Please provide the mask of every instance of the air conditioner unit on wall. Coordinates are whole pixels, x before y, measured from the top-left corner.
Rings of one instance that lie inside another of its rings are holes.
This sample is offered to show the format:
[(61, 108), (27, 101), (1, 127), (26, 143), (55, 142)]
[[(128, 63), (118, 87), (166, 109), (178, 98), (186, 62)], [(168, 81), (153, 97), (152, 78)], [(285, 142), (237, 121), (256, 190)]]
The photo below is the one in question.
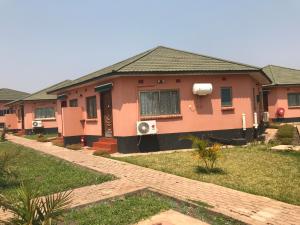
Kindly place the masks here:
[(156, 134), (157, 132), (156, 121), (154, 120), (150, 120), (148, 121), (138, 121), (137, 124), (137, 135), (145, 135)]
[(43, 126), (42, 121), (32, 121), (32, 127), (34, 128), (38, 128)]

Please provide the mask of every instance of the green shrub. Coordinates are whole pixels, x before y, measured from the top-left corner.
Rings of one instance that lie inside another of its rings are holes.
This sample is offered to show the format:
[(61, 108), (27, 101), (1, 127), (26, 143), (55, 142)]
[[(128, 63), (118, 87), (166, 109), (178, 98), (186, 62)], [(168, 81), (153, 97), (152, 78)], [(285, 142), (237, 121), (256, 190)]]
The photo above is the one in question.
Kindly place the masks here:
[(208, 142), (197, 137), (192, 135), (188, 136), (181, 139), (193, 141), (192, 142), (192, 148), (195, 149), (197, 154), (198, 158), (204, 162), (207, 172), (213, 171), (213, 170), (220, 155), (221, 145), (219, 144), (213, 144), (212, 147), (208, 147)]
[(104, 157), (108, 158), (111, 157), (109, 153), (105, 151), (97, 150), (93, 153), (93, 155), (98, 156)]
[(66, 148), (73, 150), (81, 150), (83, 146), (81, 145), (83, 144), (69, 144), (71, 145), (67, 145)]
[(277, 132), (276, 137), (278, 141), (282, 144), (287, 145), (291, 145), (293, 143), (295, 127), (294, 126), (289, 124), (285, 124), (285, 125), (280, 126)]
[(63, 141), (56, 139), (57, 140), (53, 140), (52, 143), (54, 145), (60, 147), (64, 147), (64, 145)]
[(281, 144), (284, 145), (292, 145), (293, 143), (293, 138), (281, 138), (280, 141)]

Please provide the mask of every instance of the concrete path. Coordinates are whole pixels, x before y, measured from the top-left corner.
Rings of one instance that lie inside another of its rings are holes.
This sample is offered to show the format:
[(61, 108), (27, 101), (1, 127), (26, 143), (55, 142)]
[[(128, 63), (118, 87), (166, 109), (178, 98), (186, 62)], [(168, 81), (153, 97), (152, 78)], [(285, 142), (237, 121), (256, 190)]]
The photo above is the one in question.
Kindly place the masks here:
[(23, 138), (9, 135), (8, 139), (13, 142), (32, 148), (36, 150), (74, 163), (103, 173), (109, 173), (121, 178), (125, 178), (132, 182), (149, 187), (172, 196), (180, 198), (205, 202), (213, 206), (212, 210), (242, 221), (251, 224), (300, 224), (300, 206), (293, 205), (281, 202), (264, 197), (250, 194), (238, 191), (212, 184), (193, 180), (138, 166), (127, 163), (105, 158), (82, 153), (55, 146), (50, 143), (41, 143)]
[(169, 210), (164, 212), (163, 212), (148, 219), (142, 221), (136, 224), (137, 225), (186, 225), (208, 225), (208, 224), (204, 222), (189, 216), (183, 214), (173, 210)]
[[(130, 193), (138, 191), (146, 188), (145, 186), (134, 183), (124, 178), (100, 184), (77, 188), (72, 190), (71, 197), (72, 195), (72, 201), (69, 207), (70, 208), (84, 207), (84, 206), (101, 201), (107, 199), (124, 195)], [(4, 212), (0, 209), (0, 217), (2, 220), (6, 220), (12, 216), (11, 212), (8, 211)]]
[(275, 146), (271, 148), (272, 150), (281, 151), (300, 151), (300, 146), (286, 145), (279, 145)]

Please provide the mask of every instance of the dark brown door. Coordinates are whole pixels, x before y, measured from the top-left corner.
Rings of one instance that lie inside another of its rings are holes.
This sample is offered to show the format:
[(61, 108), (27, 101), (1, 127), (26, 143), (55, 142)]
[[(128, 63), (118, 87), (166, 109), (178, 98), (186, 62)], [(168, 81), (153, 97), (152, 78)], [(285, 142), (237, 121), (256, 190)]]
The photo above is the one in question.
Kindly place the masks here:
[(263, 104), (264, 112), (268, 112), (268, 93), (269, 92), (265, 91), (263, 93)]
[(112, 108), (112, 100), (111, 91), (104, 91), (106, 92), (102, 92), (100, 97), (101, 101), (101, 107), (102, 125), (102, 132), (103, 136), (108, 137), (112, 137), (113, 135), (113, 127)]
[(25, 124), (23, 123), (25, 123), (24, 118), (25, 117), (24, 112), (24, 105), (22, 105), (20, 111), (21, 109), (21, 116), (22, 126), (22, 130), (26, 129), (25, 128)]

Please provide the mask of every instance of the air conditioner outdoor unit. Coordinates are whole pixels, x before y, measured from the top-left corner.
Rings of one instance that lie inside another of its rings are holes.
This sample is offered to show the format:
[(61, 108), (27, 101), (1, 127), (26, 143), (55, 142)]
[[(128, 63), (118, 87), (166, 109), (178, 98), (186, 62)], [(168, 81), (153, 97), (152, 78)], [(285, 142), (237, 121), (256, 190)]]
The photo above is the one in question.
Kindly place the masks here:
[(38, 128), (43, 126), (42, 121), (32, 121), (32, 127), (34, 128)]
[(269, 113), (268, 112), (264, 112), (263, 115), (263, 122), (267, 122), (265, 123), (269, 122)]
[(138, 121), (137, 124), (137, 135), (145, 135), (156, 134), (157, 132), (156, 121), (154, 120), (150, 120), (148, 121)]

